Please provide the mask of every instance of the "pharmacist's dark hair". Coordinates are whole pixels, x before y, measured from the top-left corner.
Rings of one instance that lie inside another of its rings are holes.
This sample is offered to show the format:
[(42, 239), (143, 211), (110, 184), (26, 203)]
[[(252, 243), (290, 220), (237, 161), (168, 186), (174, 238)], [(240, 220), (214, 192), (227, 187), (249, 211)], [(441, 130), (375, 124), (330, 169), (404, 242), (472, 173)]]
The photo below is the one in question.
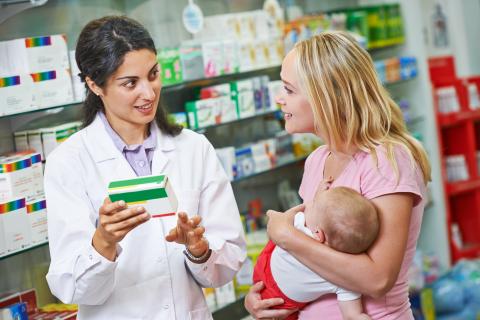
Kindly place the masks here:
[[(140, 23), (130, 18), (123, 16), (106, 16), (89, 22), (83, 29), (79, 36), (76, 47), (75, 58), (80, 72), (79, 76), (84, 83), (87, 76), (100, 88), (104, 88), (109, 78), (121, 65), (124, 61), (125, 55), (130, 52), (143, 49), (147, 49), (156, 54), (156, 50), (154, 42), (149, 33)], [(104, 111), (104, 106), (101, 98), (92, 92), (85, 82), (86, 94), (86, 98), (84, 104), (84, 112), (83, 127), (90, 125), (94, 120), (99, 111)], [(166, 110), (159, 106), (156, 115), (156, 122), (160, 130), (164, 133), (174, 136), (178, 135), (181, 131), (182, 127), (169, 122)]]

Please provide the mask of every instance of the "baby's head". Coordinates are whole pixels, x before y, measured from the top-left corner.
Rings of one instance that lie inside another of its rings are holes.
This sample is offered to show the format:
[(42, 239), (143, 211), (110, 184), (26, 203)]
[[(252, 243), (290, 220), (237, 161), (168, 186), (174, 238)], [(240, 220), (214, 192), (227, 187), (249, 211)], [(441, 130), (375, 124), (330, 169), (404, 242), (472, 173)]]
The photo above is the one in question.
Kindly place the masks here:
[(314, 231), (323, 232), (325, 243), (334, 249), (340, 251), (353, 254), (364, 252), (369, 248), (376, 238), (379, 230), (379, 222), (376, 210), (373, 204), (356, 191), (352, 189), (344, 187), (338, 187), (330, 189), (316, 192), (314, 201), (307, 208), (305, 213), (306, 223), (307, 227)]

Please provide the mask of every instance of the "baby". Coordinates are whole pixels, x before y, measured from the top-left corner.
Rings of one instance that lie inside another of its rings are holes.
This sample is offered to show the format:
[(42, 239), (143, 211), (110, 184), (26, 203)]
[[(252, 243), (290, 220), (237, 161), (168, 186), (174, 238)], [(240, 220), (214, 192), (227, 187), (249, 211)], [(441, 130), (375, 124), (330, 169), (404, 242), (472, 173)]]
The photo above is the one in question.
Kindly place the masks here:
[[(379, 224), (376, 210), (372, 203), (352, 189), (344, 187), (337, 187), (327, 190), (320, 188), (316, 193), (313, 201), (306, 204), (305, 213), (298, 213), (295, 217), (294, 226), (306, 234), (338, 251), (353, 254), (361, 253), (367, 250), (378, 236)], [(328, 293), (335, 293), (344, 319), (358, 319), (365, 320), (371, 318), (363, 312), (360, 294), (347, 291), (325, 280), (297, 260), (287, 252), (269, 241), (259, 257), (254, 270), (253, 282), (263, 281), (265, 288), (261, 291), (262, 299), (278, 297), (284, 299), (284, 304), (276, 307), (284, 309), (300, 309), (321, 296)], [(286, 319), (298, 319), (298, 313), (294, 313)]]

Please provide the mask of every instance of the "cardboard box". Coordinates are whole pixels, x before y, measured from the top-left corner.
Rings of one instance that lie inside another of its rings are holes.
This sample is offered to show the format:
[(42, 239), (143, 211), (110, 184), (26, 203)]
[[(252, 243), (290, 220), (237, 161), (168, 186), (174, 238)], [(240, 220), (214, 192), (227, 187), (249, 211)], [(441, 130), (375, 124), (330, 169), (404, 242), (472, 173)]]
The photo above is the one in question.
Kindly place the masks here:
[(41, 129), (41, 137), (45, 159), (56, 147), (67, 139), (78, 130), (78, 122), (72, 122), (53, 127)]
[(43, 166), (40, 154), (31, 150), (26, 150), (8, 154), (3, 160), (11, 159), (9, 161), (17, 160), (22, 161), (30, 157), (30, 169), (29, 167), (31, 178), (31, 184), (28, 193), (24, 195), (27, 199), (27, 201), (38, 197), (43, 197), (44, 192), (43, 181)]
[(31, 156), (25, 156), (21, 157), (15, 156), (0, 159), (0, 201), (6, 201), (13, 198), (30, 198), (34, 196), (36, 192), (33, 186), (33, 174), (31, 166)]
[(45, 108), (53, 106), (62, 105), (68, 103), (72, 103), (74, 100), (71, 76), (70, 70), (64, 69), (57, 69), (38, 73), (34, 73), (30, 74), (33, 80), (33, 86), (32, 91), (33, 95), (32, 100), (32, 105), (38, 108)]
[(43, 198), (31, 201), (26, 203), (28, 219), (29, 217), (31, 240), (32, 244), (44, 243), (48, 240), (46, 200)]
[(160, 49), (157, 55), (157, 59), (161, 69), (161, 76), (163, 85), (167, 85), (179, 83), (183, 81), (182, 75), (182, 71), (180, 59), (180, 52), (178, 48), (173, 48), (171, 49)]
[(181, 66), (183, 73), (183, 78), (185, 81), (198, 79), (204, 77), (202, 47), (200, 43), (194, 42), (183, 42), (180, 48), (180, 58)]
[(45, 160), (45, 155), (43, 147), (43, 145), (41, 137), (42, 129), (35, 129), (33, 130), (28, 130), (27, 133), (27, 138), (29, 149), (40, 154), (42, 160)]
[(19, 113), (28, 111), (35, 109), (32, 105), (32, 98), (33, 82), (31, 78), (28, 74), (20, 74), (17, 75), (0, 78), (0, 116)]
[(28, 131), (18, 131), (14, 133), (14, 135), (15, 147), (16, 151), (22, 151), (29, 150), (28, 140), (27, 135), (28, 137)]
[(22, 42), (23, 40), (26, 51), (29, 70), (32, 73), (43, 72), (55, 69), (68, 69), (70, 66), (68, 57), (68, 53), (66, 37), (65, 35), (49, 35), (51, 36), (31, 37), (32, 38), (17, 39)]
[(122, 200), (127, 203), (129, 207), (134, 207), (143, 206), (146, 210), (153, 218), (158, 217), (175, 216), (177, 211), (178, 202), (167, 176), (165, 175), (158, 175), (156, 176), (148, 176), (125, 180), (119, 180), (110, 182), (108, 188), (109, 199), (113, 202)]
[(24, 198), (17, 199), (0, 202), (0, 219), (2, 220), (3, 228), (3, 233), (5, 240), (7, 252), (12, 252), (26, 247), (30, 245), (31, 241), (29, 229), (29, 222), (26, 209), (26, 202)]

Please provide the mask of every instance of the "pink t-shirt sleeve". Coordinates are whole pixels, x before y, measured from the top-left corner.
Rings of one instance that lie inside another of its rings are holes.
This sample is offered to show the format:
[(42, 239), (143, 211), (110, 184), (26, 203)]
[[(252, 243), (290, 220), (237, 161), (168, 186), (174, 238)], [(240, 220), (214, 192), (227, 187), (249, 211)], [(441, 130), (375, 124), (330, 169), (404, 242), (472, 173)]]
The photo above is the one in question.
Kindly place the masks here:
[(397, 164), (398, 177), (383, 148), (377, 148), (378, 166), (376, 166), (373, 157), (369, 156), (361, 162), (361, 166), (360, 187), (360, 191), (366, 198), (371, 199), (384, 195), (395, 193), (410, 193), (415, 195), (414, 207), (422, 200), (422, 193), (423, 183), (421, 177), (419, 176), (420, 172), (416, 164), (411, 161), (407, 152), (399, 147), (394, 148), (394, 154)]

